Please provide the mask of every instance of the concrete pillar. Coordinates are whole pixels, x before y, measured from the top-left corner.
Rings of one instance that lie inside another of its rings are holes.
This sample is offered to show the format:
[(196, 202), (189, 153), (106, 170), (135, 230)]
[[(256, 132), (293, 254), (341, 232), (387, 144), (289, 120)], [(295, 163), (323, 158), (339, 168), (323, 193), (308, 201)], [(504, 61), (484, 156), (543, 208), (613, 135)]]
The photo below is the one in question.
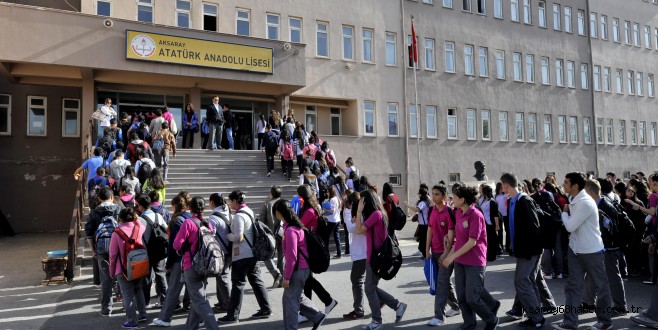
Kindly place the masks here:
[[(190, 89), (189, 102), (194, 105), (198, 120), (199, 124), (199, 131), (202, 120), (201, 113), (201, 88), (195, 87)], [(202, 143), (202, 139), (200, 133), (196, 134), (195, 135), (194, 143), (192, 148), (200, 148)], [(185, 112), (185, 104), (183, 109)]]
[[(86, 137), (89, 135), (94, 136), (93, 132), (90, 132), (90, 127), (89, 123), (92, 113), (97, 109), (97, 102), (95, 98), (94, 77), (93, 69), (81, 69), (82, 82), (81, 99), (81, 140), (81, 151), (83, 150), (87, 142)], [(84, 154), (82, 159), (86, 159)]]
[(275, 106), (276, 110), (278, 110), (282, 116), (286, 116), (288, 111), (290, 108), (290, 95), (286, 94), (284, 94), (276, 97), (276, 101)]

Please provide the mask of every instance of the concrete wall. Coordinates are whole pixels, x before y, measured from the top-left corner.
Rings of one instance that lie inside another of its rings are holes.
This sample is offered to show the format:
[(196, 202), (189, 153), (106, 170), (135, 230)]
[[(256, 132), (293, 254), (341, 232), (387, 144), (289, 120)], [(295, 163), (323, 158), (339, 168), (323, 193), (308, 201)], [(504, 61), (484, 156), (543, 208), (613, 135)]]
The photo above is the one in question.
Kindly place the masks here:
[[(3, 212), (16, 232), (26, 232), (68, 230), (71, 219), (76, 187), (76, 183), (72, 175), (75, 169), (81, 165), (80, 154), (80, 138), (62, 138), (62, 98), (81, 98), (81, 90), (77, 88), (42, 86), (33, 86), (12, 84), (0, 76), (0, 94), (11, 94), (12, 104), (11, 116), (12, 120), (12, 134), (8, 136), (0, 136), (0, 144), (2, 148), (0, 155), (0, 194), (0, 211)], [(27, 96), (40, 96), (47, 97), (47, 137), (27, 136)]]

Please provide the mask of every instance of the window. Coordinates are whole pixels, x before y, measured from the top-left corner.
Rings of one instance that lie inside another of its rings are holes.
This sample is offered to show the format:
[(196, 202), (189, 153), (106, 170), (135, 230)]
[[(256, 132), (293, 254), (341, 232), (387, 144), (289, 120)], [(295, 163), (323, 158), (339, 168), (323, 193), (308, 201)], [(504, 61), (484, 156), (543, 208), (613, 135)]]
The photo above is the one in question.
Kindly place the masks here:
[(503, 18), (503, 7), (502, 0), (494, 0), (494, 17), (497, 18)]
[(499, 112), (498, 120), (499, 122), (499, 140), (502, 141), (508, 141), (508, 131), (509, 133), (508, 126), (508, 119), (507, 112)]
[(523, 0), (524, 12), (524, 23), (527, 24), (531, 24), (532, 22), (532, 14), (530, 0)]
[(203, 3), (203, 29), (207, 31), (217, 31), (218, 27), (217, 26), (218, 6), (215, 4)]
[(178, 27), (186, 28), (190, 28), (191, 24), (190, 25), (190, 20), (191, 2), (183, 0), (176, 0), (176, 21)]
[(609, 67), (604, 67), (603, 70), (603, 87), (606, 92), (611, 92), (611, 68)]
[(645, 48), (650, 49), (651, 49), (651, 27), (649, 26), (645, 26), (644, 29), (644, 38)]
[(655, 28), (654, 33), (654, 39), (655, 39), (654, 41), (655, 49), (658, 50), (658, 28)]
[(585, 12), (582, 10), (578, 10), (577, 14), (578, 24), (578, 34), (582, 36), (584, 36), (586, 35), (585, 28), (586, 30), (585, 16)]
[(598, 17), (597, 13), (593, 12), (591, 12), (590, 15), (590, 37), (595, 38), (596, 38), (598, 34), (598, 30), (597, 25), (598, 27), (597, 20), (598, 21), (597, 17)]
[(528, 140), (531, 142), (536, 142), (537, 140), (537, 115), (533, 113), (529, 113), (531, 114), (528, 114)]
[(428, 70), (436, 70), (435, 61), (435, 43), (434, 39), (430, 39), (426, 38), (425, 41), (425, 69)]
[(530, 54), (526, 55), (526, 82), (530, 83), (534, 83), (535, 79), (534, 66), (534, 55)]
[(518, 0), (510, 0), (511, 18), (512, 21), (519, 22), (519, 9)]
[(474, 57), (473, 59), (474, 46), (472, 45), (465, 45), (464, 48), (464, 56), (465, 74), (468, 75), (474, 75)]
[(476, 126), (476, 111), (473, 109), (466, 109), (466, 115), (467, 139), (469, 140), (473, 140), (477, 139)]
[(342, 28), (342, 34), (343, 60), (354, 60), (354, 28), (350, 26), (345, 26), (345, 24)]
[(64, 98), (62, 101), (62, 137), (80, 137), (80, 99), (72, 99)]
[[(389, 66), (395, 66), (396, 64), (396, 33), (386, 32), (386, 65)], [(453, 63), (454, 65), (454, 60)]]
[(541, 74), (542, 84), (547, 85), (551, 84), (550, 83), (550, 74), (549, 59), (546, 57), (542, 57), (541, 60)]
[(522, 81), (522, 70), (521, 57), (521, 53), (513, 53), (513, 76), (515, 81)]
[(457, 134), (457, 122), (456, 109), (448, 109), (447, 112), (448, 135), (448, 139), (457, 139), (458, 135)]
[(538, 6), (538, 12), (539, 26), (544, 28), (547, 26), (546, 23), (546, 2), (544, 1), (539, 1)]
[(624, 24), (625, 40), (625, 44), (630, 45), (631, 43), (631, 38), (630, 23), (629, 21), (625, 21)]
[(558, 116), (558, 124), (559, 138), (559, 142), (562, 143), (567, 143), (566, 126), (566, 117), (564, 116)]
[(426, 106), (426, 134), (428, 138), (437, 138), (437, 130), (436, 126), (437, 120), (437, 110), (436, 106)]
[(544, 115), (544, 141), (548, 143), (552, 142), (552, 120), (551, 115)]
[(503, 50), (497, 50), (496, 53), (496, 77), (499, 79), (505, 79), (505, 71), (506, 73), (505, 64), (505, 54)]
[(331, 135), (338, 136), (336, 135), (341, 135), (341, 109), (339, 108), (331, 108), (330, 111), (331, 134)]
[(462, 10), (470, 12), (471, 10), (471, 0), (462, 0)]
[(375, 101), (364, 101), (363, 107), (364, 111), (364, 129), (365, 135), (374, 135), (375, 131)]
[(651, 144), (652, 146), (656, 146), (658, 141), (657, 140), (657, 131), (658, 131), (656, 122), (652, 122), (651, 125)]
[(271, 14), (267, 13), (267, 19), (266, 23), (267, 27), (267, 39), (274, 40), (279, 40), (280, 36), (279, 29), (280, 31), (280, 16), (276, 14)]
[(568, 33), (572, 33), (572, 8), (565, 5), (564, 10), (564, 31)]
[(302, 31), (302, 19), (300, 18), (290, 17), (289, 20), (289, 38), (290, 42), (301, 43), (302, 43), (303, 38), (301, 37), (303, 36)]
[(306, 106), (306, 112), (305, 116), (306, 124), (305, 126), (308, 131), (311, 131), (316, 130), (317, 117), (316, 108), (315, 106)]
[(250, 34), (250, 11), (248, 10), (242, 9), (238, 9), (236, 15), (236, 34), (238, 35), (245, 36), (249, 36)]
[(637, 145), (637, 123), (635, 120), (631, 120), (631, 128), (630, 132), (631, 136), (631, 145)]
[(491, 124), (490, 111), (488, 110), (482, 110), (481, 113), (481, 128), (482, 140), (491, 140)]
[(605, 15), (601, 15), (600, 18), (600, 33), (601, 39), (606, 40), (608, 40), (607, 21), (607, 16)]
[(581, 83), (581, 89), (585, 90), (589, 88), (588, 83), (589, 85), (588, 78), (588, 65), (586, 64), (582, 64), (581, 62), (580, 69), (581, 73), (580, 77)]
[(445, 71), (447, 72), (454, 73), (455, 71), (455, 60), (454, 43), (452, 42), (446, 42), (445, 45), (445, 55), (444, 53), (445, 61)]
[(625, 120), (620, 120), (619, 142), (620, 145), (625, 145), (626, 143), (626, 138), (625, 140), (626, 134)]
[(398, 126), (398, 104), (396, 103), (388, 103), (387, 105), (388, 127), (388, 135), (391, 136), (397, 136), (399, 135)]
[(559, 4), (553, 4), (553, 26), (554, 30), (561, 30), (561, 9)]
[(571, 88), (575, 88), (575, 63), (572, 61), (567, 61), (567, 86)]
[(363, 51), (363, 61), (369, 63), (374, 63), (374, 53), (373, 55), (374, 43), (373, 38), (374, 34), (373, 30), (367, 29), (362, 29)]
[(460, 177), (460, 173), (449, 173), (449, 181), (452, 182), (459, 182), (461, 181)]
[(556, 71), (556, 82), (557, 86), (559, 86), (563, 87), (564, 85), (564, 79), (563, 64), (563, 60), (559, 59), (556, 59), (556, 65), (555, 63)]
[(321, 57), (329, 57), (329, 50), (328, 27), (328, 23), (317, 21), (316, 24), (316, 56)]
[(0, 135), (11, 135), (11, 95), (5, 94), (0, 94)]
[(591, 127), (590, 118), (588, 117), (584, 117), (583, 120), (583, 135), (584, 143), (587, 144), (591, 144)]
[(655, 96), (655, 92), (654, 75), (652, 74), (648, 74), (648, 95), (649, 97), (653, 97)]
[(643, 96), (643, 73), (641, 72), (637, 72), (636, 75), (636, 90), (637, 96)]
[(419, 133), (418, 132), (418, 113), (417, 108), (415, 104), (411, 104), (410, 106), (409, 104), (409, 136), (412, 137), (417, 137)]
[(578, 134), (577, 117), (573, 116), (572, 115), (569, 119), (570, 131), (570, 142), (573, 143), (578, 143)]
[(614, 123), (613, 119), (607, 119), (607, 124), (606, 128), (607, 132), (607, 144), (611, 145), (614, 144)]
[(618, 43), (620, 40), (619, 19), (617, 18), (613, 18), (612, 24), (613, 28), (613, 41)]
[(640, 47), (640, 39), (639, 24), (637, 23), (633, 23), (633, 36), (634, 46), (639, 47)]
[(599, 144), (603, 144), (604, 142), (604, 119), (602, 118), (597, 118), (596, 127), (596, 133), (597, 143)]
[(601, 68), (599, 65), (595, 65), (593, 68), (593, 80), (594, 90), (599, 91), (601, 90), (601, 84), (600, 80), (601, 76)]
[(422, 2), (426, 4), (433, 4), (433, 0), (423, 0)]
[(138, 0), (137, 20), (141, 22), (149, 23), (153, 23), (153, 7), (152, 0)]
[(634, 72), (629, 70), (628, 72), (627, 70), (627, 91), (629, 95), (633, 95), (635, 93), (635, 89)]
[(27, 133), (28, 136), (46, 136), (47, 132), (47, 99), (44, 97), (28, 96), (27, 105), (28, 103), (28, 113), (27, 120), (28, 118)]
[(520, 141), (524, 141), (525, 137), (524, 122), (524, 114), (522, 113), (516, 113), (515, 116), (515, 122), (516, 140), (522, 142)]
[(477, 13), (483, 15), (487, 14), (486, 13), (486, 0), (476, 0), (477, 2)]
[(451, 0), (443, 0), (443, 7), (449, 8), (453, 8), (453, 1)]
[(622, 69), (617, 69), (616, 72), (616, 90), (618, 94), (623, 94), (623, 73)]
[(485, 47), (479, 47), (479, 75), (482, 77), (488, 77), (489, 74), (488, 69), (488, 49)]
[(646, 122), (644, 121), (640, 121), (639, 124), (639, 129), (638, 133), (639, 137), (639, 141), (640, 145), (646, 145), (647, 140), (646, 139)]
[(392, 174), (390, 175), (389, 176), (389, 180), (388, 182), (393, 186), (401, 186), (402, 181), (401, 178), (401, 174)]
[(97, 0), (96, 3), (96, 14), (99, 16), (111, 16), (111, 3), (109, 0), (107, 1), (103, 1)]

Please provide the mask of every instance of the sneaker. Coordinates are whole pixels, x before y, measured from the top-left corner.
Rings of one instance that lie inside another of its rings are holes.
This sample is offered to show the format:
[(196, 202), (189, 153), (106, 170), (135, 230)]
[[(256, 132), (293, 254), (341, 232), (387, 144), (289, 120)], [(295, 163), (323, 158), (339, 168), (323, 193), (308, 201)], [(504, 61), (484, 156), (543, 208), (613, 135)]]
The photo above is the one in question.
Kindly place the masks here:
[(361, 328), (364, 330), (379, 330), (383, 329), (383, 325), (373, 320), (372, 322), (367, 325)]
[(147, 316), (141, 316), (138, 318), (138, 322), (141, 322), (139, 323), (147, 321)]
[(327, 317), (327, 315), (326, 314), (322, 314), (321, 318), (318, 321), (313, 324), (312, 330), (315, 330), (319, 328)]
[(365, 316), (363, 312), (353, 311), (351, 311), (351, 312), (347, 314), (343, 314), (343, 318), (352, 320), (359, 319), (363, 318)]
[(494, 321), (494, 322), (486, 324), (484, 329), (487, 330), (493, 330), (497, 329), (497, 327), (499, 323), (499, 319), (497, 316)]
[(163, 304), (161, 303), (156, 303), (151, 307), (157, 309), (161, 309), (163, 306)]
[(629, 312), (626, 308), (622, 307), (613, 307), (612, 310), (612, 314), (611, 312), (612, 317), (620, 316), (624, 316), (628, 314)]
[(522, 312), (514, 308), (512, 308), (512, 309), (506, 312), (505, 314), (515, 320), (519, 320), (523, 318), (523, 316)]
[(140, 326), (136, 323), (132, 322), (125, 322), (120, 326), (125, 329), (135, 329), (139, 327)]
[(629, 318), (633, 321), (639, 324), (643, 325), (647, 327), (654, 328), (658, 329), (658, 321), (656, 321), (649, 317), (645, 315), (636, 315)]
[(214, 313), (221, 314), (223, 314), (228, 312), (227, 308), (226, 308), (219, 306), (214, 306), (212, 309)]
[(269, 177), (271, 176), (271, 172), (268, 172), (266, 176)]
[(577, 327), (569, 325), (563, 322), (559, 322), (561, 323), (554, 323), (551, 325), (553, 329), (560, 330), (577, 330)]
[(158, 326), (163, 327), (169, 327), (171, 326), (171, 322), (167, 322), (157, 318), (155, 319), (154, 319), (152, 323)]
[(271, 311), (267, 311), (259, 310), (259, 311), (251, 316), (254, 319), (262, 319), (269, 318), (272, 314), (272, 312)]
[(546, 280), (550, 280), (553, 279), (553, 275), (549, 274), (547, 274), (542, 277)]
[(221, 324), (225, 324), (238, 323), (239, 321), (238, 319), (234, 317), (229, 315), (225, 315), (224, 317), (221, 317), (217, 319), (217, 322)]
[(533, 320), (529, 318), (524, 321), (519, 323), (518, 325), (522, 327), (529, 328), (542, 328), (545, 324), (546, 320), (542, 317), (540, 321), (533, 321)]
[(108, 317), (111, 316), (111, 310), (103, 311), (102, 309), (99, 313), (100, 316)]
[(272, 288), (276, 288), (280, 287), (283, 279), (283, 276), (279, 273), (274, 279), (273, 286), (272, 284)]
[(641, 283), (648, 285), (655, 285), (656, 283), (650, 279), (644, 281)]
[(339, 259), (342, 257), (338, 255), (334, 255), (333, 258), (334, 259)]
[(300, 314), (298, 314), (298, 324), (300, 324), (308, 321), (308, 319), (304, 316)]
[(400, 302), (398, 305), (398, 307), (396, 309), (396, 314), (395, 323), (399, 323), (402, 319), (405, 313), (407, 308), (407, 304), (405, 303)]
[(436, 318), (433, 318), (429, 321), (427, 323), (428, 326), (439, 326), (445, 323), (444, 322), (444, 321), (435, 317)]
[(460, 310), (452, 308), (445, 312), (445, 316), (447, 317), (451, 317), (462, 314), (461, 313)]
[(332, 299), (332, 302), (328, 305), (325, 308), (324, 314), (325, 313), (327, 315), (335, 308), (338, 302), (334, 299)]
[(609, 330), (613, 328), (611, 324), (606, 325), (601, 322), (598, 322), (596, 323), (590, 327), (590, 330)]
[(563, 279), (563, 275), (561, 273), (557, 275), (556, 278), (559, 279)]

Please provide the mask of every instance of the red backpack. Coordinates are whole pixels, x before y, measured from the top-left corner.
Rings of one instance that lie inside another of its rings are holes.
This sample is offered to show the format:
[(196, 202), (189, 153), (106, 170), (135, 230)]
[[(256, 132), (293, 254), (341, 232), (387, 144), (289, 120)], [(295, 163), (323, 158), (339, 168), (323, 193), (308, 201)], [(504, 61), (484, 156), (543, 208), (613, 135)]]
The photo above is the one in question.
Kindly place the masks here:
[(330, 169), (335, 167), (336, 165), (336, 163), (334, 158), (332, 155), (331, 150), (328, 150), (326, 154), (325, 155), (325, 160), (327, 164)]
[(147, 276), (150, 270), (147, 250), (138, 236), (139, 234), (139, 225), (136, 221), (130, 238), (122, 230), (118, 228), (114, 231), (124, 240), (123, 246), (125, 259), (121, 259), (121, 255), (119, 252), (119, 258), (124, 271), (123, 274), (128, 281), (132, 281)]
[(283, 148), (283, 153), (282, 151), (283, 159), (286, 160), (293, 160), (294, 158), (294, 154), (292, 145), (288, 142), (285, 142)]

